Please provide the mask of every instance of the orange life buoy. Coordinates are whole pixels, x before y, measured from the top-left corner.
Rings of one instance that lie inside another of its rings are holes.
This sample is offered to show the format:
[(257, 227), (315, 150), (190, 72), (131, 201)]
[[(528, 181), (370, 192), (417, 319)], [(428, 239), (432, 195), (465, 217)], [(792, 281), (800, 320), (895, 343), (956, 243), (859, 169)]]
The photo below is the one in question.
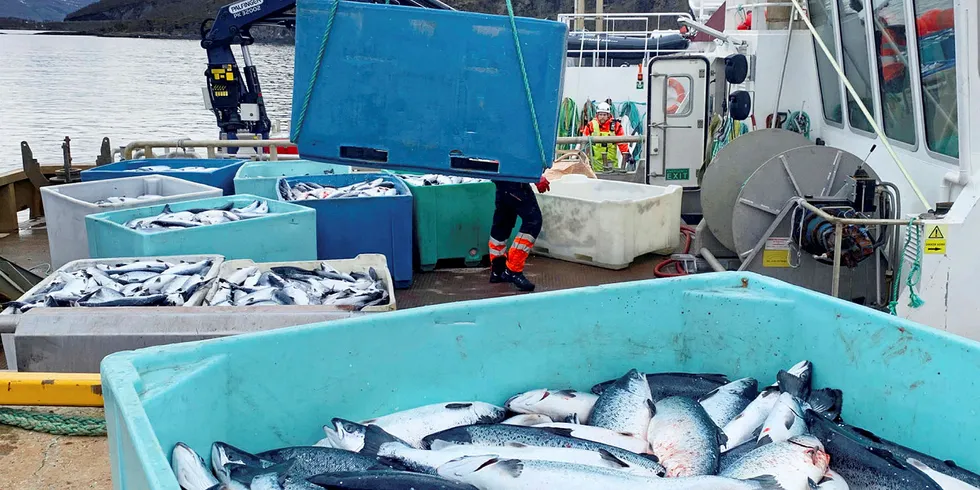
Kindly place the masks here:
[(682, 84), (674, 78), (668, 76), (668, 86), (674, 90), (676, 103), (666, 107), (666, 114), (674, 114), (679, 108), (686, 98), (686, 92)]

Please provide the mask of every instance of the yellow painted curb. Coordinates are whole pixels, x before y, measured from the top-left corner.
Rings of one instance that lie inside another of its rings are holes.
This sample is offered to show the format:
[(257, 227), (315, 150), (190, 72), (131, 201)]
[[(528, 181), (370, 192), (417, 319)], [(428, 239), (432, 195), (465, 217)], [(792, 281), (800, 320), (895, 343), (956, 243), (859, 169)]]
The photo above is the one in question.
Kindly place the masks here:
[(24, 373), (0, 371), (0, 405), (53, 406), (69, 406), (102, 407), (103, 403), (100, 374), (54, 373)]

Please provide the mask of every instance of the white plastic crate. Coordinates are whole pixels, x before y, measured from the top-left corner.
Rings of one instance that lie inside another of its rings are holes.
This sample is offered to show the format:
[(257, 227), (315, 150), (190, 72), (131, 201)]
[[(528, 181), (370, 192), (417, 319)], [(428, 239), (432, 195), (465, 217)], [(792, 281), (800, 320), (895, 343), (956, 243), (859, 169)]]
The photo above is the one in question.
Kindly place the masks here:
[[(145, 206), (222, 196), (222, 189), (172, 177), (159, 175), (144, 176), (94, 181), (44, 187), (40, 189), (47, 223), (47, 230), (52, 268), (58, 268), (71, 261), (90, 258), (85, 221), (85, 215)], [(137, 197), (142, 195), (158, 195), (162, 197), (115, 204), (96, 205), (95, 202), (111, 197)]]
[[(66, 264), (49, 275), (19, 298), (21, 300), (32, 296), (49, 285), (57, 276), (57, 272), (63, 272), (70, 273), (100, 264), (113, 265), (122, 265), (145, 260), (160, 260), (172, 263), (183, 262), (192, 263), (207, 259), (212, 259), (211, 268), (203, 275), (205, 283), (217, 276), (220, 267), (224, 261), (224, 257), (220, 255), (179, 255), (175, 256), (137, 257), (90, 259), (75, 260)], [(211, 286), (201, 287), (182, 305), (188, 307), (201, 305)], [(116, 309), (134, 307), (105, 307)], [(15, 317), (20, 315), (11, 315)]]
[(552, 183), (549, 192), (536, 195), (543, 217), (543, 227), (533, 249), (534, 253), (559, 259), (611, 269), (625, 269), (636, 257), (653, 252), (668, 252), (678, 246), (682, 195), (683, 189), (679, 186), (658, 186), (594, 179), (579, 175), (568, 175)]
[[(396, 310), (396, 303), (393, 277), (387, 266), (387, 258), (382, 254), (360, 254), (351, 259), (257, 263), (248, 259), (226, 261), (222, 264), (218, 273), (218, 278), (227, 278), (237, 271), (249, 267), (257, 267), (261, 272), (270, 271), (273, 267), (290, 266), (310, 270), (318, 269), (321, 263), (326, 263), (340, 272), (347, 273), (355, 272), (366, 273), (373, 267), (384, 284), (389, 296), (389, 303), (385, 305), (371, 306), (365, 307), (359, 311), (365, 313), (391, 311)], [(242, 306), (233, 308), (261, 308), (265, 310), (283, 308), (296, 308), (317, 309), (325, 311), (338, 311), (338, 307), (326, 305), (312, 305), (308, 306), (272, 306), (254, 307)], [(203, 302), (206, 307), (217, 292), (219, 285), (215, 280)]]

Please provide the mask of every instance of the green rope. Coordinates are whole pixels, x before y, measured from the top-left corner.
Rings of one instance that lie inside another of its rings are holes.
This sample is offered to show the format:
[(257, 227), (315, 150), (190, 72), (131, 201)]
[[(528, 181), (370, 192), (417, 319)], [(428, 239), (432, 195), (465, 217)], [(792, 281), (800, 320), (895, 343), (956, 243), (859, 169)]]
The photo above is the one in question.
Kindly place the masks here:
[(6, 425), (18, 427), (27, 430), (57, 435), (78, 436), (101, 436), (106, 435), (106, 421), (101, 418), (67, 416), (6, 408), (0, 408), (0, 425)]
[[(569, 137), (578, 136), (581, 132), (581, 125), (577, 106), (573, 99), (567, 97), (564, 98), (560, 107), (558, 136), (563, 137)], [(571, 149), (573, 145), (559, 145), (559, 149), (566, 150)]]
[[(629, 135), (642, 135), (644, 130), (644, 117), (642, 116), (636, 103), (631, 101), (626, 101), (621, 104), (619, 111), (621, 116), (628, 117), (631, 129)], [(636, 161), (640, 160), (642, 153), (643, 144), (639, 142), (635, 144), (632, 154)]]
[(290, 140), (293, 144), (298, 142), (298, 138), (302, 129), (310, 103), (324, 54), (340, 0), (335, 0), (331, 5), (325, 30), (306, 92), (303, 104), (296, 125), (295, 130), (291, 132), (291, 136)]
[(783, 125), (783, 129), (796, 132), (802, 134), (808, 139), (810, 138), (810, 132), (811, 124), (809, 115), (804, 111), (795, 111), (790, 113)]
[(515, 43), (516, 48), (527, 100), (529, 105), (532, 122), (543, 169), (549, 168), (549, 163), (546, 159), (543, 143), (541, 136), (528, 77), (526, 67), (521, 48), (512, 2), (511, 0), (506, 0), (506, 5)]
[[(913, 308), (917, 308), (923, 305), (924, 301), (916, 294), (915, 288), (919, 283), (921, 279), (921, 263), (922, 255), (921, 232), (920, 227), (916, 225), (914, 219), (910, 219), (903, 250), (908, 250), (913, 239), (916, 252), (908, 275), (906, 279), (906, 284), (909, 288), (909, 306)], [(897, 309), (899, 294), (899, 284), (901, 279), (904, 260), (904, 253), (903, 258), (898, 261), (892, 287), (892, 298), (888, 306), (890, 313), (897, 316)]]

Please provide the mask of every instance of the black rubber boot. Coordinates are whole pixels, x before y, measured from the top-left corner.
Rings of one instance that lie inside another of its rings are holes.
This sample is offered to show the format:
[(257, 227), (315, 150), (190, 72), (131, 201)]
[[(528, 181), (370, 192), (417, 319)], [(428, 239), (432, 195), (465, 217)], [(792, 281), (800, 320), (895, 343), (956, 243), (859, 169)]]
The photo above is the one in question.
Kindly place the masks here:
[(506, 269), (501, 276), (504, 281), (511, 282), (518, 290), (529, 292), (535, 290), (535, 285), (528, 280), (522, 272), (514, 272), (508, 269)]
[(490, 283), (495, 283), (506, 282), (502, 276), (506, 268), (506, 264), (507, 256), (501, 256), (492, 260), (491, 263)]

